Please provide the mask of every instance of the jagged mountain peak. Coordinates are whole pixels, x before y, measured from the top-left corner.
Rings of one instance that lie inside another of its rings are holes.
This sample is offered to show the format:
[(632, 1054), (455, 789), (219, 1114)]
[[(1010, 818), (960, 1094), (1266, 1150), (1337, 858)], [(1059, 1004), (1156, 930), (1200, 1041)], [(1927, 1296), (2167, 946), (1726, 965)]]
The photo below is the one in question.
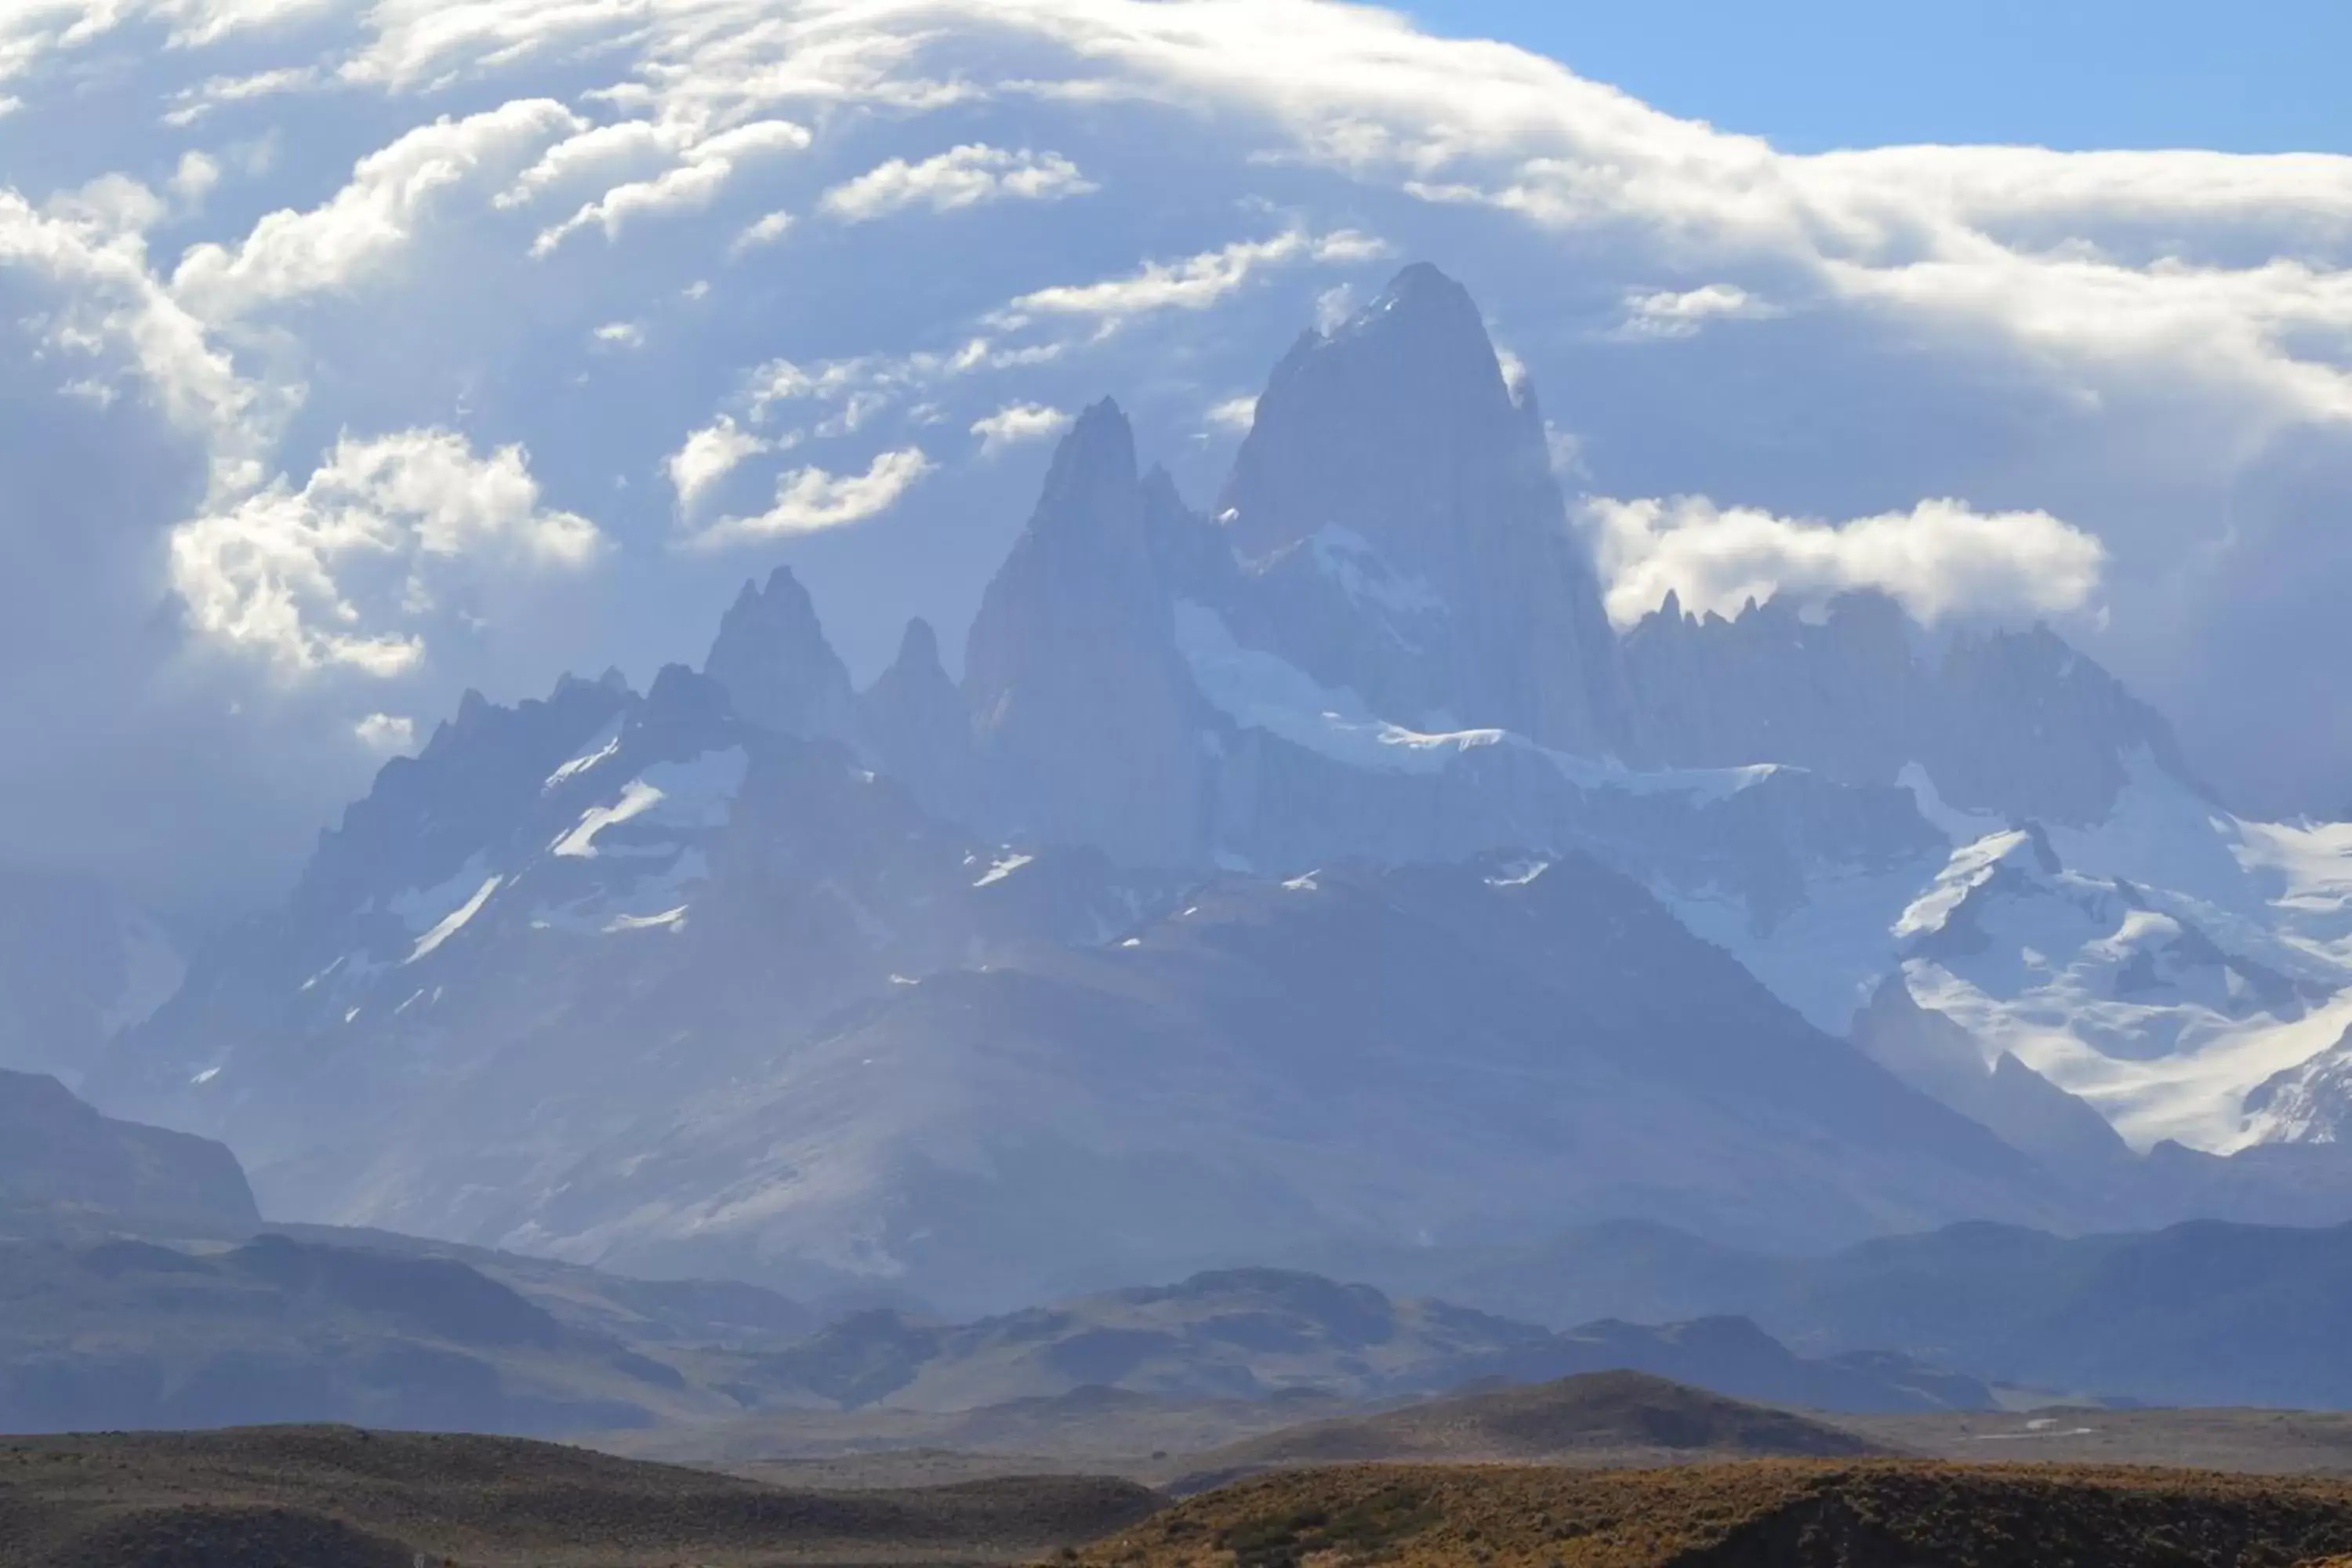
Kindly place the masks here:
[(1507, 384), (1499, 357), (1468, 291), (1430, 266), (1408, 268), (1380, 299), (1330, 331), (1304, 335), (1274, 370), (1218, 509), (1244, 555), (1264, 555), (1333, 525), (1353, 528), (1384, 547), (1418, 554), (1435, 542), (1420, 537), (1434, 527), (1476, 526), (1489, 518), (1461, 515), (1449, 504), (1465, 474), (1503, 466), (1502, 479), (1552, 490), (1539, 428), (1529, 426)]
[(936, 668), (944, 676), (944, 668), (936, 630), (929, 620), (920, 616), (909, 619), (903, 633), (899, 648), (891, 668), (897, 669), (927, 671)]
[(1050, 613), (1044, 598), (1090, 597), (1115, 604), (1121, 613), (1151, 616), (1150, 602), (1164, 596), (1153, 571), (1146, 525), (1148, 500), (1154, 492), (1139, 473), (1134, 432), (1115, 401), (1107, 397), (1087, 407), (1056, 447), (1045, 483), (1025, 528), (987, 591), (967, 641), (967, 680), (972, 678), (975, 653), (984, 672), (989, 646), (1004, 623)]
[(658, 670), (635, 721), (640, 725), (692, 726), (707, 728), (722, 725), (733, 706), (728, 689), (715, 679), (681, 664), (667, 664)]
[[(1381, 299), (1333, 331), (1304, 337), (1274, 370), (1216, 510), (1232, 549), (1254, 566), (1275, 573), (1316, 542), (1342, 544), (1349, 563), (1337, 577), (1378, 579), (1410, 590), (1416, 625), (1404, 634), (1413, 668), (1349, 684), (1383, 716), (1411, 724), (1443, 713), (1462, 725), (1515, 730), (1546, 745), (1585, 755), (1632, 752), (1633, 735), (1615, 642), (1591, 561), (1570, 529), (1533, 396), (1512, 383), (1468, 291), (1432, 267), (1407, 268)], [(1323, 623), (1276, 653), (1329, 682), (1370, 645), (1319, 609), (1280, 618)], [(1277, 590), (1287, 599), (1329, 598), (1302, 583)]]
[(1139, 493), (1139, 468), (1133, 427), (1115, 401), (1107, 396), (1086, 408), (1058, 443), (1030, 530), (1034, 532), (1071, 526), (1097, 531), (1122, 525), (1133, 510), (1131, 497)]
[(1353, 341), (1377, 342), (1389, 352), (1413, 353), (1418, 363), (1427, 363), (1431, 356), (1456, 363), (1471, 383), (1485, 384), (1484, 370), (1493, 367), (1495, 386), (1506, 390), (1499, 360), (1476, 302), (1465, 286), (1429, 262), (1412, 262), (1399, 271), (1374, 302), (1319, 337), (1328, 343)]
[(1736, 616), (1690, 613), (1675, 595), (1625, 633), (1622, 648), (1649, 748), (1659, 761), (1684, 766), (1730, 766), (1767, 760), (1810, 768), (1853, 784), (1894, 783), (1912, 764), (1923, 769), (1945, 801), (1970, 811), (2079, 826), (2105, 821), (2130, 782), (2137, 753), (2202, 795), (2165, 721), (2045, 623), (2021, 627), (1971, 626), (1931, 632), (1887, 594), (1857, 590), (1815, 603), (1790, 594), (1750, 602)]
[(533, 806), (544, 779), (603, 731), (614, 729), (640, 700), (624, 682), (560, 679), (548, 698), (505, 707), (468, 691), (457, 718), (440, 725), (418, 756), (391, 758), (379, 772), (368, 795), (348, 807), (340, 825), (325, 831), (294, 895), (295, 907), (312, 920), (341, 916), (368, 899), (399, 887), (430, 885), (454, 874), (484, 844), (509, 833)]
[(1053, 840), (1094, 843), (1132, 864), (1184, 864), (1199, 854), (1201, 760), (1196, 741), (1199, 699), (1176, 645), (1172, 597), (1152, 558), (1146, 487), (1139, 473), (1133, 433), (1118, 405), (1108, 398), (1087, 408), (1061, 441), (1031, 521), (985, 593), (968, 636), (963, 686), (992, 812), (1006, 829)]
[(854, 698), (847, 670), (825, 637), (810, 595), (787, 565), (773, 570), (763, 589), (748, 580), (722, 622), (704, 666), (705, 673), (725, 689), (740, 717), (763, 728), (803, 737), (843, 737), (854, 731)]

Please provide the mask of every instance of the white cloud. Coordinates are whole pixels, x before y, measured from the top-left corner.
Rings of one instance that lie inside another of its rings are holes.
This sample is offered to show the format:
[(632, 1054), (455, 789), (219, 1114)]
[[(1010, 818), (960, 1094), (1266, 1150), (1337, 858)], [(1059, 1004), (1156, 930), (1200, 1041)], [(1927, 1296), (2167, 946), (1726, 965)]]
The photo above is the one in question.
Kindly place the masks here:
[(307, 91), (317, 88), (323, 79), (315, 66), (278, 68), (241, 77), (216, 77), (174, 94), (172, 107), (162, 118), (165, 124), (178, 129), (194, 125), (219, 107), (277, 95)]
[(84, 47), (133, 21), (154, 21), (167, 26), (166, 43), (176, 49), (206, 47), (245, 32), (258, 31), (331, 9), (338, 0), (12, 0), (0, 13), (0, 82), (30, 73), (47, 56)]
[(120, 174), (109, 174), (51, 198), (45, 209), (51, 216), (69, 220), (101, 235), (139, 236), (163, 220), (169, 214), (167, 205), (148, 185)]
[(327, 203), (310, 211), (279, 210), (264, 216), (235, 249), (214, 243), (192, 247), (173, 275), (173, 290), (189, 308), (209, 320), (224, 320), (311, 294), (346, 289), (392, 262), (410, 246), (425, 218), (459, 188), (473, 182), (502, 179), (514, 163), (580, 123), (569, 110), (549, 100), (521, 100), (460, 120), (442, 119), (410, 132), (356, 163), (351, 181)]
[(1344, 281), (1324, 290), (1317, 297), (1315, 315), (1317, 330), (1328, 335), (1355, 315), (1359, 307), (1355, 289), (1352, 284)]
[(1235, 434), (1245, 434), (1254, 426), (1258, 400), (1256, 395), (1242, 395), (1223, 401), (1206, 409), (1204, 418), (1213, 428)]
[(443, 584), (467, 569), (575, 572), (593, 562), (604, 542), (594, 524), (574, 513), (544, 508), (524, 451), (512, 445), (478, 458), (464, 437), (442, 429), (415, 429), (370, 440), (343, 437), (299, 490), (284, 480), (179, 526), (170, 537), (171, 574), (194, 630), (214, 641), (259, 653), (284, 673), (344, 666), (378, 678), (405, 673), (425, 654), (423, 627)]
[(1884, 591), (1927, 625), (1953, 616), (2032, 617), (2083, 609), (2099, 591), (2107, 554), (2099, 540), (2041, 510), (1981, 514), (1958, 500), (1923, 500), (1908, 512), (1888, 513), (1836, 524), (1780, 517), (1759, 510), (1720, 507), (1702, 496), (1668, 500), (1589, 500), (1581, 517), (1604, 582), (1610, 617), (1622, 626), (1658, 607), (1672, 591), (1688, 612), (1736, 615), (1750, 597), (1762, 602), (1780, 593), (1815, 602), (1855, 589)]
[(1072, 426), (1074, 416), (1059, 409), (1034, 404), (1011, 404), (971, 425), (971, 433), (982, 438), (982, 455), (992, 456), (1008, 447), (1055, 437)]
[(1386, 253), (1352, 229), (1319, 237), (1294, 228), (1264, 240), (1237, 242), (1172, 262), (1150, 261), (1136, 272), (1087, 284), (1051, 287), (1020, 296), (999, 314), (999, 324), (1014, 327), (1038, 316), (1088, 318), (1109, 325), (1166, 310), (1206, 310), (1244, 288), (1254, 275), (1267, 268), (1309, 260), (1348, 264)]
[(1681, 339), (1695, 336), (1709, 321), (1769, 319), (1784, 312), (1737, 285), (1717, 282), (1682, 291), (1637, 291), (1627, 298), (1625, 317), (1619, 329), (1620, 335), (1631, 338)]
[(773, 505), (764, 513), (749, 517), (729, 517), (686, 537), (689, 549), (708, 550), (824, 531), (866, 521), (886, 512), (933, 469), (933, 464), (920, 449), (910, 447), (880, 453), (862, 474), (838, 474), (814, 466), (789, 471), (779, 479)]
[(646, 340), (642, 325), (630, 321), (618, 321), (599, 326), (592, 332), (592, 341), (596, 346), (611, 349), (635, 349), (642, 347)]
[(789, 232), (794, 221), (793, 216), (787, 211), (778, 210), (767, 214), (744, 227), (730, 245), (730, 256), (739, 257), (751, 250), (776, 243)]
[(494, 205), (503, 210), (525, 206), (553, 191), (592, 179), (607, 179), (621, 167), (633, 164), (647, 167), (674, 161), (682, 148), (693, 139), (681, 129), (636, 119), (584, 126), (550, 146), (494, 199)]
[(591, 226), (601, 226), (609, 241), (616, 238), (629, 224), (644, 217), (699, 209), (711, 204), (745, 162), (754, 158), (803, 150), (811, 145), (811, 132), (794, 122), (771, 120), (736, 127), (684, 147), (678, 163), (653, 178), (619, 184), (580, 208), (572, 216), (542, 231), (532, 245), (533, 256), (549, 256), (572, 235)]
[(1396, 251), (1386, 240), (1351, 229), (1342, 229), (1319, 237), (1312, 246), (1312, 258), (1318, 262), (1334, 265), (1369, 264), (1395, 258)]
[(150, 270), (142, 238), (98, 215), (58, 216), (37, 211), (14, 192), (0, 190), (0, 266), (29, 272), (59, 289), (63, 297), (42, 328), (51, 346), (115, 352), (134, 365), (153, 392), (158, 405), (172, 424), (206, 442), (215, 494), (258, 482), (263, 454), (296, 395), (254, 384), (239, 375), (231, 357)]
[(200, 151), (192, 150), (183, 154), (168, 186), (184, 210), (197, 211), (220, 181), (222, 171), (217, 160)]
[(675, 492), (680, 510), (690, 512), (707, 493), (744, 460), (772, 450), (775, 443), (739, 426), (733, 417), (722, 415), (710, 426), (690, 432), (677, 451), (666, 459), (665, 469)]
[(393, 755), (413, 752), (415, 745), (415, 724), (412, 717), (378, 712), (369, 713), (352, 726), (352, 733), (363, 748), (377, 754)]
[(845, 223), (867, 222), (918, 207), (941, 213), (1003, 200), (1055, 201), (1097, 191), (1074, 163), (1058, 153), (1009, 150), (971, 142), (915, 163), (896, 158), (827, 191), (820, 200), (824, 212)]
[(806, 365), (781, 358), (756, 366), (746, 378), (743, 402), (754, 422), (766, 419), (779, 404), (807, 401), (834, 405), (840, 411), (810, 432), (821, 437), (850, 433), (900, 399), (926, 394), (947, 383), (990, 372), (1033, 367), (1052, 363), (1064, 353), (1063, 343), (1012, 344), (981, 334), (949, 351), (920, 350), (902, 354), (859, 355)]

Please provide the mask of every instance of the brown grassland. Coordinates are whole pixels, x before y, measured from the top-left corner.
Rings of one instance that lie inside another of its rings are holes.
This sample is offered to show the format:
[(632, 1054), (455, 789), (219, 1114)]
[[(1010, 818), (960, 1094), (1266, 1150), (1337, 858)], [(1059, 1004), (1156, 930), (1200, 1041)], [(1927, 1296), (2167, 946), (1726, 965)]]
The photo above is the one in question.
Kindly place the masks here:
[(2326, 1481), (2149, 1470), (1967, 1466), (1873, 1460), (1850, 1463), (1764, 1461), (1635, 1472), (1551, 1468), (1363, 1466), (1275, 1473), (1193, 1499), (1089, 1547), (1077, 1561), (1093, 1568), (1346, 1568), (1349, 1564), (1473, 1565), (1486, 1568), (2186, 1568), (2192, 1564), (2283, 1568), (2352, 1550), (2352, 1488)]
[(22, 1568), (410, 1568), (417, 1559), (473, 1568), (633, 1568), (688, 1564), (745, 1568), (756, 1564), (1002, 1563), (1040, 1557), (1138, 1521), (1163, 1500), (1135, 1483), (1087, 1478), (1003, 1479), (938, 1489), (848, 1491), (789, 1490), (703, 1471), (629, 1461), (557, 1445), (479, 1437), (367, 1433), (347, 1428), (268, 1428), (225, 1432), (0, 1440), (0, 1564)]

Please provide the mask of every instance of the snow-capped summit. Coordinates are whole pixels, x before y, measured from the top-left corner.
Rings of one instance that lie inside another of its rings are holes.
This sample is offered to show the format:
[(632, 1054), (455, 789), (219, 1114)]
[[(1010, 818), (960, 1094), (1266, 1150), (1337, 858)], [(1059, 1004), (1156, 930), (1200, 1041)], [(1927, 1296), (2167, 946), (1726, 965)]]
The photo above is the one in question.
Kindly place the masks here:
[[(1403, 636), (1425, 670), (1434, 667), (1443, 706), (1457, 726), (1509, 728), (1546, 745), (1592, 757), (1626, 752), (1632, 727), (1613, 639), (1590, 560), (1570, 533), (1532, 386), (1508, 377), (1468, 291), (1431, 266), (1407, 267), (1376, 302), (1328, 332), (1306, 334), (1275, 369), (1214, 512), (1242, 558), (1264, 564), (1288, 556), (1353, 595), (1422, 611)], [(1327, 652), (1309, 642), (1280, 650), (1328, 682), (1335, 669)], [(1385, 712), (1427, 700), (1381, 686), (1358, 692)]]

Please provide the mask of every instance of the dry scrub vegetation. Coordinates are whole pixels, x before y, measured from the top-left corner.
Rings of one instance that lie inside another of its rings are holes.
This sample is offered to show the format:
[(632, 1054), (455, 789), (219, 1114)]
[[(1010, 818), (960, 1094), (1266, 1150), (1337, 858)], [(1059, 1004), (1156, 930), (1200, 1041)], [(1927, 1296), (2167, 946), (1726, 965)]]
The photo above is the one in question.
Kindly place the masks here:
[(2288, 1568), (2330, 1552), (2352, 1552), (2352, 1487), (2323, 1481), (2263, 1479), (2196, 1472), (1965, 1467), (1885, 1461), (1835, 1465), (1772, 1461), (1636, 1472), (1525, 1468), (1370, 1466), (1275, 1474), (1197, 1498), (1092, 1547), (1079, 1560), (1094, 1568), (1348, 1568), (1351, 1565), (1622, 1568), (2016, 1568), (2025, 1564), (2105, 1568)]

